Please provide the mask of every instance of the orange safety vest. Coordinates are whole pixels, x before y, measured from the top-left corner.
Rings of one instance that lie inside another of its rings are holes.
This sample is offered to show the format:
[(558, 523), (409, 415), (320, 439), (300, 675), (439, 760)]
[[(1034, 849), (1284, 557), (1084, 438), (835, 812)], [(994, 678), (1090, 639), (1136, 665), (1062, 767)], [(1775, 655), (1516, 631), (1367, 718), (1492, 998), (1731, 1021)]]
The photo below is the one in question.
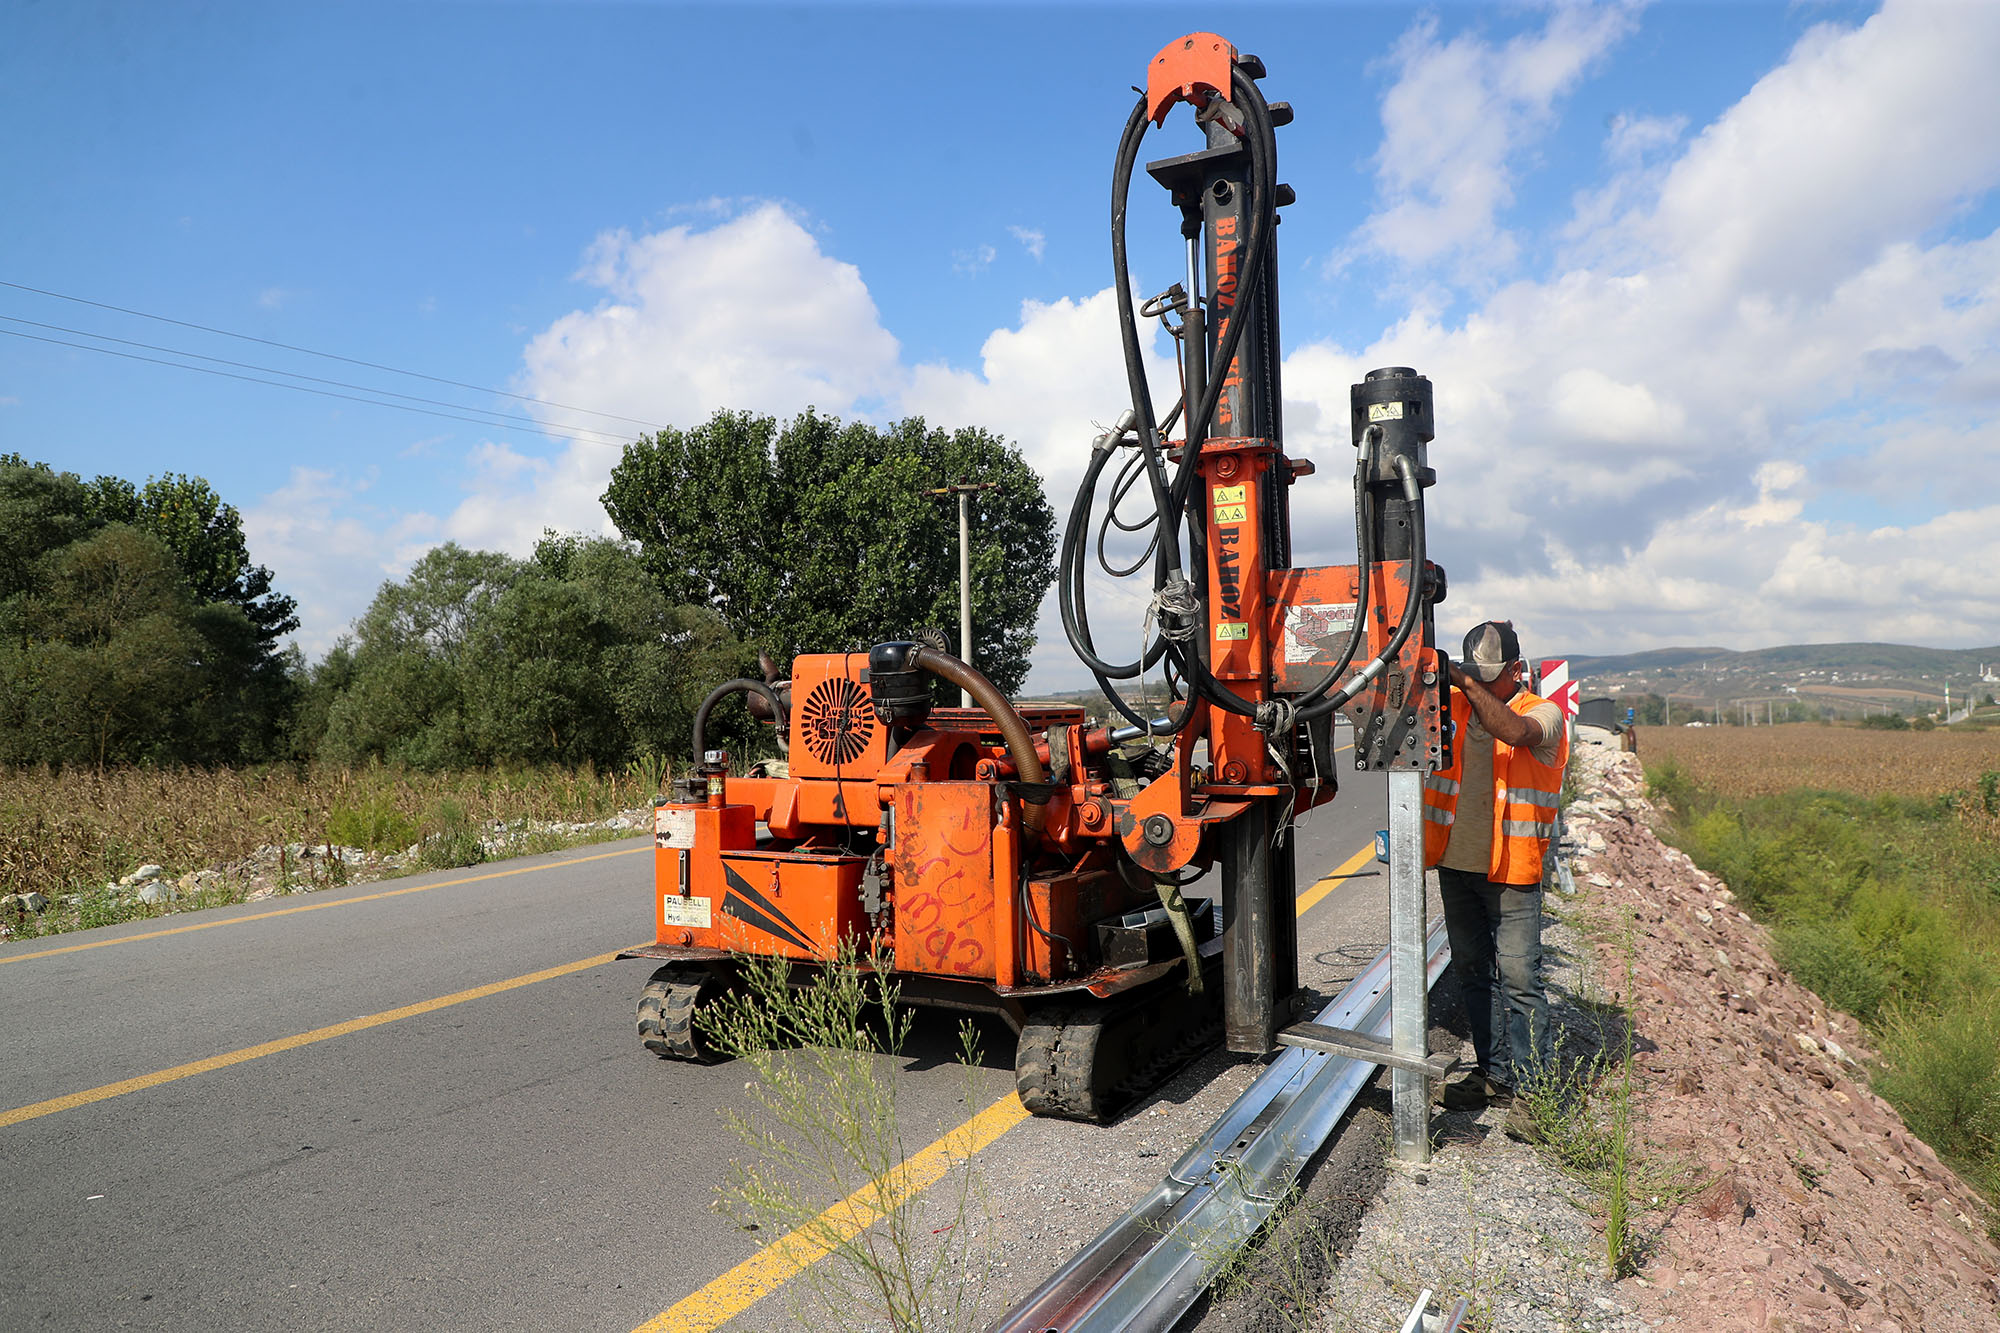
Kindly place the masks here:
[[(1530, 748), (1514, 748), (1494, 739), (1493, 775), (1494, 779), (1492, 849), (1488, 880), (1513, 885), (1533, 885), (1541, 883), (1544, 857), (1556, 825), (1563, 774), (1568, 756), (1567, 728), (1559, 736), (1557, 760), (1552, 766), (1538, 762)], [(1464, 740), (1469, 734), (1471, 708), (1461, 689), (1452, 691), (1452, 718), (1456, 727), (1451, 766), (1424, 777), (1425, 865), (1436, 866), (1444, 855), (1456, 815), (1463, 766)], [(1507, 703), (1516, 714), (1524, 714), (1544, 700), (1522, 688)]]

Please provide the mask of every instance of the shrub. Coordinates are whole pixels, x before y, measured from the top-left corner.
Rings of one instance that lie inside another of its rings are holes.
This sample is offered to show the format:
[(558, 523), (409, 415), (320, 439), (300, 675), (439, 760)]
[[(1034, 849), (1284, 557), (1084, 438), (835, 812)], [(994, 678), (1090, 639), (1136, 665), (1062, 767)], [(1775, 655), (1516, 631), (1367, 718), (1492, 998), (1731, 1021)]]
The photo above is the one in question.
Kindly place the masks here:
[(419, 841), (420, 830), (417, 822), (401, 812), (388, 794), (380, 791), (371, 794), (358, 805), (336, 805), (329, 814), (326, 823), (326, 837), (329, 842), (381, 852), (397, 852)]

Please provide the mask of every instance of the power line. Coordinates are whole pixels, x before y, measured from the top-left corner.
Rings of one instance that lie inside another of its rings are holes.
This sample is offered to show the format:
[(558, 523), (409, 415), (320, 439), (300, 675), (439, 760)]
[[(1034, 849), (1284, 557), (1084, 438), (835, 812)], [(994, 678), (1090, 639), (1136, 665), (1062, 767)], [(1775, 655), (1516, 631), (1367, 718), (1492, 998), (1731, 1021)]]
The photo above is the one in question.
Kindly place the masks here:
[[(480, 412), (502, 421), (513, 422), (541, 430), (549, 424), (532, 417), (399, 393), (366, 385), (334, 380), (252, 363), (246, 363), (166, 346), (158, 345), (1, 314), (0, 320), (119, 344), (243, 369), (251, 370), (433, 406)], [(569, 426), (572, 430), (604, 437), (604, 442), (626, 443), (626, 437), (593, 428)], [(192, 365), (184, 369), (201, 369)]]
[(560, 403), (502, 390), (485, 387), (368, 361), (119, 306), (0, 279), (0, 286), (205, 332), (428, 381), (638, 425), (657, 431), (666, 428), (657, 423)]
[[(179, 362), (7, 329), (0, 329), (0, 335), (29, 340), (248, 382), (290, 389), (294, 391), (490, 427), (504, 427), (505, 423), (322, 389)], [(536, 427), (541, 433), (550, 437), (605, 447), (620, 447), (624, 441), (612, 439), (589, 439), (550, 427)]]

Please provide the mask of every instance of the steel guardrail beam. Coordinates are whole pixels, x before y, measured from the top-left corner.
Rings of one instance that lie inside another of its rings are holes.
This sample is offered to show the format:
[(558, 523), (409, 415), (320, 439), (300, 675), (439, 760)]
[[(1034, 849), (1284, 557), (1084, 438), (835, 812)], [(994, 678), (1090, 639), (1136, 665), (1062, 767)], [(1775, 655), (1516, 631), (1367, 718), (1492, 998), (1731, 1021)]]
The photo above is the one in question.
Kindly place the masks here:
[[(1372, 1062), (1290, 1046), (1281, 1051), (1243, 1094), (1148, 1194), (992, 1326), (987, 1333), (1165, 1333), (1191, 1307), (1208, 1285), (1282, 1203), (1293, 1182), (1319, 1149), (1377, 1067)], [(1391, 953), (1386, 949), (1317, 1016), (1316, 1022), (1386, 1036), (1391, 1028)], [(1425, 987), (1433, 986), (1450, 958), (1442, 918), (1432, 923), (1426, 943)]]

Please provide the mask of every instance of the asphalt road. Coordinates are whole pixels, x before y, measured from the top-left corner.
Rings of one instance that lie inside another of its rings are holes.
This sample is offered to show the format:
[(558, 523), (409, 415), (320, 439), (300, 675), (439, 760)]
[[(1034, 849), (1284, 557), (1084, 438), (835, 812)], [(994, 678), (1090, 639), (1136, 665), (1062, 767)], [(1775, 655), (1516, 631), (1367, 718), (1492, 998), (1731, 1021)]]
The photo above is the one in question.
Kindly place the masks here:
[[(0, 1329), (633, 1329), (671, 1309), (703, 1308), (712, 1284), (771, 1238), (745, 1232), (710, 1207), (738, 1146), (717, 1110), (745, 1105), (741, 1070), (660, 1062), (639, 1048), (630, 1020), (650, 965), (606, 956), (650, 934), (649, 844), (637, 841), (0, 947)], [(995, 1299), (1023, 1293), (1171, 1163), (1106, 1149), (1131, 1142), (1135, 1129), (1028, 1122), (1011, 1128), (980, 1155), (1003, 1190), (995, 1213), (1008, 1256)], [(1011, 1090), (1011, 1049), (996, 1025), (968, 1107), (964, 1079), (949, 1065), (950, 1023), (923, 1023), (898, 1072), (905, 1141), (925, 1145)], [(1386, 941), (1386, 894), (1371, 862), (1325, 890), (1302, 923), (1306, 980), (1338, 984)], [(1300, 828), (1301, 890), (1358, 854), (1383, 820), (1382, 779), (1354, 777), (1336, 804), (1307, 816)], [(1153, 1137), (1193, 1136), (1235, 1095), (1220, 1075), (1182, 1092)], [(1071, 1164), (1047, 1208), (1005, 1182), (1046, 1181), (1051, 1154)], [(785, 1327), (779, 1300), (762, 1300), (730, 1327)], [(1218, 1056), (1210, 1072), (1244, 1066)]]

